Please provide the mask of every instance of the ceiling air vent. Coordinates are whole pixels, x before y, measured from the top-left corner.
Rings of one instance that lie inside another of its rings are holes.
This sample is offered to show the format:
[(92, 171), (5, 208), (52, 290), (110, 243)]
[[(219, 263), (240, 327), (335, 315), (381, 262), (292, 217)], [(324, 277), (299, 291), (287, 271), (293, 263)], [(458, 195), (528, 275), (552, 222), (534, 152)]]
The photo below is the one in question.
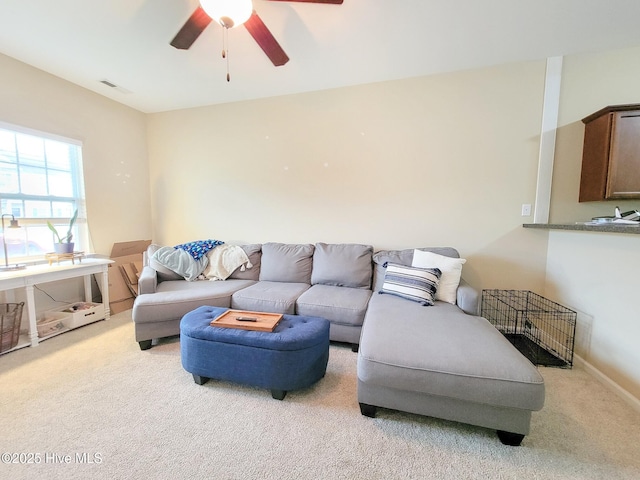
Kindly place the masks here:
[(115, 88), (118, 86), (107, 80), (101, 80), (100, 82), (107, 86), (112, 87), (110, 88)]
[(128, 94), (132, 93), (132, 92), (124, 88), (119, 86), (108, 80), (104, 79), (99, 82), (107, 86), (116, 90), (121, 93)]

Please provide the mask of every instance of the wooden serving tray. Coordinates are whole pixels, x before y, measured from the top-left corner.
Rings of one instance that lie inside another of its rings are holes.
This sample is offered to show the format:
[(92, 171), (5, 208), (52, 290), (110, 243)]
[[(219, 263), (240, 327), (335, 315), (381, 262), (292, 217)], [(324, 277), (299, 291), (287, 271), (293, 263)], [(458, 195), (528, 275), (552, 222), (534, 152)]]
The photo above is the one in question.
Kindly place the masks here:
[[(246, 330), (272, 332), (280, 321), (283, 315), (281, 314), (260, 312), (237, 310), (230, 309), (217, 317), (209, 323), (212, 326), (217, 327), (232, 328)], [(236, 319), (239, 317), (246, 317), (255, 319), (255, 321), (241, 321)]]
[(60, 261), (71, 260), (72, 264), (75, 264), (75, 259), (78, 259), (80, 263), (84, 256), (84, 252), (77, 252), (62, 254), (60, 254), (53, 252), (49, 253), (46, 253), (45, 256), (50, 266), (54, 262), (60, 263)]

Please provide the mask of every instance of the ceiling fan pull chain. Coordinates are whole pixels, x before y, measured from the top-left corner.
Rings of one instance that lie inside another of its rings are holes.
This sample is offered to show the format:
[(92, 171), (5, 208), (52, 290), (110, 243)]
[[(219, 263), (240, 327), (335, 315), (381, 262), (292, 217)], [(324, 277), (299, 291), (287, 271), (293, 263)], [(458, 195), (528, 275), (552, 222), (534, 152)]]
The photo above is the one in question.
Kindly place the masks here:
[(226, 30), (224, 27), (222, 30), (222, 58), (225, 59), (227, 54), (226, 49)]
[(222, 58), (227, 58), (227, 53), (226, 48), (224, 42), (224, 29), (222, 32)]
[(230, 81), (229, 64), (229, 45), (228, 32), (228, 28), (224, 28), (224, 29), (226, 33), (226, 61), (227, 73), (226, 78), (228, 83)]
[(223, 45), (222, 52), (222, 58), (226, 60), (227, 73), (226, 77), (228, 83), (230, 80), (229, 67), (229, 63), (228, 40), (228, 28), (223, 25), (223, 37), (222, 41)]

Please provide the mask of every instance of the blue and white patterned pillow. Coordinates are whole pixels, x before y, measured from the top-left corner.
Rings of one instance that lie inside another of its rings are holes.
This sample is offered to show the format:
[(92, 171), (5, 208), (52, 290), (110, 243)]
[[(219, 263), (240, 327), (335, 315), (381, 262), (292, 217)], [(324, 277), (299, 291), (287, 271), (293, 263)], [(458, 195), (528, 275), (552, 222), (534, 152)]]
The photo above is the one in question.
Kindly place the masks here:
[(202, 240), (190, 242), (178, 245), (173, 248), (185, 250), (188, 253), (197, 261), (205, 255), (211, 250), (217, 246), (224, 244), (223, 241), (209, 239), (207, 240)]
[(383, 285), (379, 293), (391, 294), (420, 303), (425, 306), (433, 306), (441, 272), (439, 268), (420, 268), (407, 266), (391, 263), (384, 263), (386, 268)]

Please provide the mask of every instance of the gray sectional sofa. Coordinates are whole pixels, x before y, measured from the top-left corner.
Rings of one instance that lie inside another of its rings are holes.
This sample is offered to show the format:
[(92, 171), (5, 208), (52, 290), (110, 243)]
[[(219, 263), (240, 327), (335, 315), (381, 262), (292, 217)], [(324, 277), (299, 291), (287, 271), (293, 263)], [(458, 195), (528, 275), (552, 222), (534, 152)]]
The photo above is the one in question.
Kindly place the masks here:
[[(146, 254), (147, 261), (139, 280), (139, 292), (132, 311), (136, 340), (143, 350), (151, 348), (153, 339), (178, 335), (181, 316), (202, 305), (248, 310), (324, 317), (330, 321), (330, 340), (350, 344), (358, 352), (357, 367), (358, 401), (363, 415), (374, 418), (379, 408), (393, 409), (467, 423), (497, 430), (501, 442), (518, 446), (529, 430), (531, 413), (542, 408), (544, 401), (544, 383), (539, 371), (486, 320), (478, 316), (480, 299), (478, 293), (460, 277), (462, 261), (454, 248), (428, 248), (373, 252), (372, 246), (353, 244), (266, 244), (241, 246), (249, 261), (224, 280), (210, 281), (204, 280), (190, 281), (156, 261), (158, 246), (152, 244)], [(415, 273), (420, 289), (414, 290)], [(437, 277), (431, 292), (429, 282)], [(415, 264), (418, 259), (428, 265)]]

